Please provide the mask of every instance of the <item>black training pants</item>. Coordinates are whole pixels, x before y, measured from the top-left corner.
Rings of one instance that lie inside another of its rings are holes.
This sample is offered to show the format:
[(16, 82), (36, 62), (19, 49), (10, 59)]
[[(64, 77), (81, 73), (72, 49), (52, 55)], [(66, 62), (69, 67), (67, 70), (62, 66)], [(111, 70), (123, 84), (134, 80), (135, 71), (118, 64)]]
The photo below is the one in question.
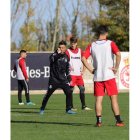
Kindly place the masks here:
[(22, 101), (22, 91), (24, 88), (25, 92), (26, 102), (30, 102), (29, 91), (29, 85), (27, 81), (25, 80), (18, 80), (18, 100), (20, 104)]
[(49, 84), (48, 90), (43, 99), (41, 108), (39, 109), (44, 110), (50, 97), (56, 89), (61, 88), (64, 92), (66, 96), (66, 111), (70, 110), (71, 108), (71, 95), (72, 95), (70, 87), (68, 84)]

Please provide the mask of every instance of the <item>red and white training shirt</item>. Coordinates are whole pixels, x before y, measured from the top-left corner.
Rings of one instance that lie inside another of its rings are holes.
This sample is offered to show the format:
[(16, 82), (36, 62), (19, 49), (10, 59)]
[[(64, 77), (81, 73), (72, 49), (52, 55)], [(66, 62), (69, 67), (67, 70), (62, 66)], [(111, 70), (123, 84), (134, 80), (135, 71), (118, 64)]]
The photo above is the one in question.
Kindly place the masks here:
[(27, 71), (26, 68), (26, 64), (25, 59), (20, 57), (20, 58), (16, 60), (14, 68), (15, 72), (16, 70), (17, 75), (17, 79), (20, 80), (24, 80), (28, 79)]
[(84, 55), (86, 59), (87, 58), (91, 55), (93, 60), (93, 66), (96, 70), (94, 76), (94, 81), (104, 81), (109, 80), (115, 78), (115, 76), (113, 72), (110, 68), (114, 67), (114, 54), (115, 54), (120, 51), (119, 50), (117, 46), (113, 41), (109, 40), (101, 40), (94, 42), (86, 48)]
[(81, 49), (80, 48), (76, 48), (75, 50), (71, 48), (70, 48), (68, 49), (67, 49), (66, 53), (68, 56), (70, 60), (70, 75), (77, 76), (81, 76), (81, 73), (83, 66), (81, 59), (81, 58), (83, 55), (83, 53)]

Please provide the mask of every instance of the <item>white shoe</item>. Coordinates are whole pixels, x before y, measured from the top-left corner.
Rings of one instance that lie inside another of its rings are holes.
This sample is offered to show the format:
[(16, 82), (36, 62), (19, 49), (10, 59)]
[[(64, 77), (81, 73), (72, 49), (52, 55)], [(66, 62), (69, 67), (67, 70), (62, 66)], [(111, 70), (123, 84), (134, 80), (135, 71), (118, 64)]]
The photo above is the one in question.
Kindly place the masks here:
[(91, 111), (93, 109), (86, 107), (81, 110)]
[(18, 104), (20, 105), (24, 105), (24, 103), (22, 102), (20, 103)]
[(75, 108), (71, 108), (72, 111), (77, 111), (77, 109)]

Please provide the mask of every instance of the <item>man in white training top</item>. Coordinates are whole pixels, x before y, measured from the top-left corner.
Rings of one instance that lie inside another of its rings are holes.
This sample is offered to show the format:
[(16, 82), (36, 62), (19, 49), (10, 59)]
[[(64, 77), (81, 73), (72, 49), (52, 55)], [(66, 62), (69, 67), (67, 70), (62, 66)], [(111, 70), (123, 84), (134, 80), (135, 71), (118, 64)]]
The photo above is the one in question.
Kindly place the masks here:
[[(82, 59), (82, 60), (84, 64), (91, 73), (94, 73), (94, 93), (96, 100), (95, 107), (97, 122), (96, 124), (99, 128), (102, 124), (102, 104), (103, 98), (105, 94), (105, 89), (111, 101), (111, 105), (116, 121), (116, 126), (120, 126), (118, 127), (124, 126), (124, 124), (122, 120), (121, 120), (118, 102), (118, 92), (116, 83), (115, 78), (115, 74), (116, 74), (120, 64), (121, 56), (120, 52), (117, 46), (113, 41), (109, 40), (107, 40), (108, 33), (108, 29), (107, 26), (99, 26), (97, 30), (98, 38), (98, 40), (94, 42), (86, 48), (85, 53)], [(93, 61), (93, 65), (94, 69), (90, 67), (86, 60), (91, 54)], [(116, 55), (116, 62), (114, 65), (114, 55)]]
[[(71, 45), (69, 49), (67, 49), (66, 53), (68, 56), (70, 60), (70, 70), (71, 80), (70, 84), (72, 92), (73, 95), (74, 86), (78, 86), (78, 87), (80, 91), (80, 97), (82, 108), (81, 106), (82, 110), (93, 110), (91, 109), (90, 108), (86, 106), (85, 99), (85, 90), (84, 83), (82, 75), (83, 69), (83, 65), (81, 59), (83, 55), (83, 52), (80, 47), (79, 49), (77, 46), (77, 38), (75, 37), (71, 37), (70, 40), (70, 45)], [(78, 109), (74, 108), (73, 103), (73, 96), (72, 94), (71, 104), (72, 110), (76, 110)]]

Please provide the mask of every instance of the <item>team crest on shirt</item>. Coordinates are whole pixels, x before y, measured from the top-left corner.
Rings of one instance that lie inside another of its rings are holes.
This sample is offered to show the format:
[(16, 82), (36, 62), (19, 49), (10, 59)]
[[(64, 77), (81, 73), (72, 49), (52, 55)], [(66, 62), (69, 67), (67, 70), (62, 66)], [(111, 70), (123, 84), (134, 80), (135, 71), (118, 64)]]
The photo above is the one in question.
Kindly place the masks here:
[(123, 85), (124, 86), (127, 88), (129, 88), (129, 60), (128, 59), (124, 59), (125, 66), (123, 68), (120, 73), (120, 78), (121, 82)]
[(65, 62), (67, 62), (67, 59), (65, 59)]
[(52, 85), (49, 85), (49, 89), (52, 89)]

